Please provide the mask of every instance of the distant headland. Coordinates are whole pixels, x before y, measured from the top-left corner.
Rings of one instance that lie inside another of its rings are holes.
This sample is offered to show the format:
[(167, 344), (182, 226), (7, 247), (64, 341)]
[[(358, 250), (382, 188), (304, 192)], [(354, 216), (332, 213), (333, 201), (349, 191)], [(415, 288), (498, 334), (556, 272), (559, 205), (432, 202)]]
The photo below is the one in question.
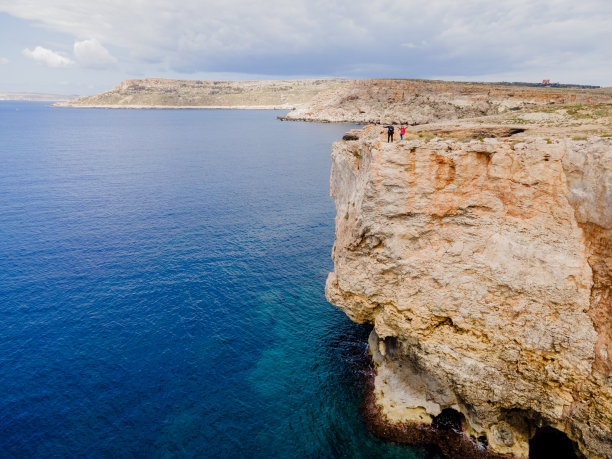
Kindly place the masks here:
[(83, 97), (57, 104), (62, 107), (107, 108), (160, 109), (272, 109), (292, 110), (308, 102), (322, 92), (337, 88), (345, 84), (348, 80), (326, 79), (300, 80), (229, 81), (179, 80), (153, 78), (143, 79), (125, 80), (111, 90), (96, 95)]

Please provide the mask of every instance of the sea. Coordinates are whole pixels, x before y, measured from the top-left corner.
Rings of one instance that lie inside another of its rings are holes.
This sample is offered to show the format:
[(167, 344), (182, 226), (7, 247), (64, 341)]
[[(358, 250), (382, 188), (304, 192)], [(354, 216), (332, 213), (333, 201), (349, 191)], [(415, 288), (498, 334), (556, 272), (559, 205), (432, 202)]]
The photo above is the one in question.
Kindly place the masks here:
[(280, 122), (275, 117), (286, 112), (218, 110), (125, 110), (52, 108), (49, 103), (1, 101), (0, 106), (0, 457), (224, 457), (437, 458), (437, 454), (422, 448), (402, 446), (377, 439), (369, 433), (359, 412), (364, 393), (364, 363), (369, 327), (353, 323), (339, 310), (325, 301), (325, 278), (332, 269), (331, 251), (334, 240), (334, 205), (329, 196), (330, 147), (351, 125)]

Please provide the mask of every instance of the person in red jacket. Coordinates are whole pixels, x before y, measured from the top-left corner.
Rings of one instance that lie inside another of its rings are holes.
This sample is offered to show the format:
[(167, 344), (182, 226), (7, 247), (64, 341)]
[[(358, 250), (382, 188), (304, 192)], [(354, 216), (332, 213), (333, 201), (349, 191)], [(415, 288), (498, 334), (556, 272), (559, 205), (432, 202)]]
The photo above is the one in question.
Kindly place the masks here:
[(406, 130), (406, 127), (399, 126), (400, 137), (400, 141), (401, 139), (402, 141), (405, 134)]

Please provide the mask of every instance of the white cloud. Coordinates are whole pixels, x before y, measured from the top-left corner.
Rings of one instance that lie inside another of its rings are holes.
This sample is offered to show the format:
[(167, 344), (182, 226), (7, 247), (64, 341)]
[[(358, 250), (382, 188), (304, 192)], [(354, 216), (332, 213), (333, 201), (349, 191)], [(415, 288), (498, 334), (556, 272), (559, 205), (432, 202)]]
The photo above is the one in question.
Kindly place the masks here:
[(4, 57), (0, 58), (0, 65), (6, 65), (10, 63), (9, 59), (8, 59)]
[(76, 41), (73, 48), (75, 56), (80, 65), (87, 68), (99, 69), (114, 68), (117, 64), (117, 59), (110, 54), (108, 50), (101, 45), (96, 39), (87, 39), (89, 40)]
[(104, 67), (113, 64), (113, 56), (103, 53), (102, 43), (111, 47), (122, 62), (128, 62), (137, 72), (152, 67), (180, 71), (264, 73), (292, 75), (299, 74), (339, 74), (355, 69), (370, 69), (368, 73), (353, 76), (387, 76), (426, 77), (432, 75), (479, 75), (512, 72), (538, 76), (554, 70), (559, 80), (577, 74), (574, 67), (588, 57), (589, 64), (579, 70), (585, 75), (609, 75), (606, 82), (612, 85), (612, 3), (608, 0), (465, 0), (431, 0), (427, 2), (412, 0), (263, 0), (253, 4), (252, 0), (148, 0), (53, 0), (0, 0), (0, 11), (25, 19), (32, 20), (51, 30), (68, 34), (80, 43), (98, 43), (80, 58), (75, 43), (75, 57), (82, 65)]
[(27, 48), (22, 51), (23, 55), (41, 64), (54, 68), (70, 67), (70, 66), (74, 65), (74, 61), (53, 51), (40, 46), (37, 46), (33, 51)]

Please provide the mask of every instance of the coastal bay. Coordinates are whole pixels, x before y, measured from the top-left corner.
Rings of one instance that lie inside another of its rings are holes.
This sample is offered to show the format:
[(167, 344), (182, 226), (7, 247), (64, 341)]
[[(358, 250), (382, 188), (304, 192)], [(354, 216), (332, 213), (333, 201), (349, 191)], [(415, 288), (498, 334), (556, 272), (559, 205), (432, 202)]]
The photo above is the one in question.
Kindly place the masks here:
[(0, 440), (4, 456), (239, 456), (260, 457), (370, 455), (381, 457), (432, 457), (424, 449), (387, 444), (368, 433), (359, 413), (368, 329), (355, 324), (324, 300), (323, 287), (331, 262), (334, 206), (328, 195), (329, 145), (351, 126), (279, 123), (275, 112), (243, 111), (58, 110), (36, 102), (1, 102), (0, 131), (5, 147), (1, 150), (0, 189), (3, 205), (0, 215), (0, 313), (4, 319), (0, 349), (0, 409), (4, 417)]

